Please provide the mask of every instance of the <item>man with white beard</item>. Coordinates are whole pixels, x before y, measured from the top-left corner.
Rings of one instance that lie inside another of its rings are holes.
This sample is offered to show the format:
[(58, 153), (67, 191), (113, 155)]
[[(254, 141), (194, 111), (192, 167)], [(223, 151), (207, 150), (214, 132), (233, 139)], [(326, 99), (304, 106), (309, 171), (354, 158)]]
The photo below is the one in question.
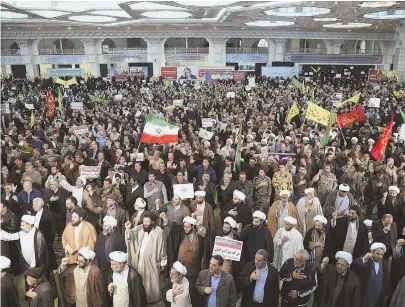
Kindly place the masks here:
[(314, 196), (315, 188), (309, 188), (305, 190), (306, 196), (300, 199), (297, 204), (297, 213), (298, 229), (304, 237), (308, 229), (314, 227), (314, 220), (315, 216), (319, 215), (323, 216), (322, 208), (320, 202), (318, 198)]
[(78, 206), (82, 207), (83, 193), (85, 189), (86, 182), (86, 178), (84, 176), (80, 176), (77, 178), (75, 186), (70, 185), (66, 180), (61, 177), (60, 173), (57, 174), (57, 178), (59, 181), (59, 185), (66, 190), (72, 193), (72, 196), (76, 198)]
[(186, 267), (182, 265), (179, 261), (174, 263), (170, 272), (170, 276), (169, 278), (170, 282), (167, 282), (165, 288), (164, 292), (166, 297), (166, 301), (169, 301), (171, 307), (192, 307), (189, 291), (189, 280), (184, 276), (188, 273)]
[(297, 220), (290, 216), (284, 217), (284, 227), (279, 229), (276, 233), (273, 240), (275, 253), (274, 257), (275, 267), (279, 270), (286, 260), (294, 257), (295, 253), (299, 250), (304, 249), (303, 244), (303, 238), (297, 229), (294, 228), (294, 225), (297, 225)]

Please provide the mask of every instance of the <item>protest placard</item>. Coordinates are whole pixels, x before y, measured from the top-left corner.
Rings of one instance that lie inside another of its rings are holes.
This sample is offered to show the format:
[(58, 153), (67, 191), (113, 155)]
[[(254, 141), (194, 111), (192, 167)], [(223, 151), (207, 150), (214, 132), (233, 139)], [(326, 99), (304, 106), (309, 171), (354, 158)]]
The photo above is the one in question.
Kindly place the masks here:
[(81, 110), (85, 107), (83, 107), (83, 102), (71, 102), (71, 109), (74, 110)]
[(98, 178), (99, 176), (100, 171), (101, 167), (99, 166), (85, 166), (81, 165), (79, 168), (80, 176), (84, 176), (87, 179)]
[(192, 183), (188, 184), (173, 184), (173, 191), (174, 195), (178, 195), (181, 199), (194, 198), (194, 188)]
[(200, 127), (198, 136), (202, 138), (207, 140), (211, 140), (211, 137), (212, 139), (214, 133), (206, 130), (206, 129), (201, 128)]
[(216, 236), (213, 249), (212, 255), (219, 255), (223, 257), (224, 259), (236, 261), (240, 261), (242, 251), (243, 243), (242, 241), (233, 240), (225, 237), (222, 237)]
[(368, 107), (375, 108), (380, 108), (380, 98), (370, 98), (368, 103)]
[(235, 98), (235, 93), (233, 92), (227, 92), (226, 97), (227, 98)]
[(74, 126), (76, 127), (72, 127), (73, 131), (73, 133), (77, 134), (78, 135), (85, 135), (89, 133), (89, 129), (88, 126)]
[(203, 118), (201, 119), (202, 123), (202, 127), (205, 128), (212, 127), (215, 121), (214, 119), (210, 118)]
[(183, 99), (173, 99), (173, 105), (176, 106), (183, 106)]
[(25, 107), (30, 110), (34, 110), (35, 109), (33, 104), (25, 103)]

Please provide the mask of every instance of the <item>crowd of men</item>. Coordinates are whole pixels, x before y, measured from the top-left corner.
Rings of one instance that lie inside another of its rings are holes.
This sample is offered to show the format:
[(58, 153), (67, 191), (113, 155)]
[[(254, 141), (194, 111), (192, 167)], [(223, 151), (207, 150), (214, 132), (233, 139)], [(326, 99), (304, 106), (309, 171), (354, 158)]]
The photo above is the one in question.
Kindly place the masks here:
[[(10, 102), (1, 114), (1, 253), (0, 262), (2, 306), (20, 307), (19, 295), (24, 295), (29, 306), (52, 307), (56, 298), (61, 307), (140, 307), (161, 302), (172, 307), (277, 307), (319, 306), (326, 307), (401, 307), (405, 300), (405, 157), (400, 137), (389, 140), (382, 160), (376, 162), (370, 152), (393, 114), (395, 121), (394, 132), (398, 132), (403, 121), (400, 111), (405, 102), (405, 97), (392, 94), (405, 86), (393, 80), (382, 83), (378, 87), (361, 78), (331, 79), (321, 74), (306, 86), (314, 90), (314, 103), (330, 110), (337, 92), (345, 99), (361, 93), (359, 104), (365, 109), (369, 121), (342, 130), (333, 125), (327, 146), (319, 144), (328, 128), (302, 118), (311, 92), (303, 93), (291, 84), (290, 80), (257, 78), (254, 88), (226, 79), (207, 84), (195, 80), (180, 84), (166, 80), (143, 78), (121, 82), (90, 78), (66, 88), (49, 80), (24, 80), (4, 79), (2, 83), (2, 102)], [(144, 144), (139, 141), (149, 112), (179, 127), (179, 142), (174, 144)], [(233, 242), (241, 251), (238, 260), (213, 252), (220, 242)], [(186, 198), (176, 194), (173, 186), (193, 184), (194, 198)], [(211, 139), (199, 133), (203, 118), (213, 118), (214, 126), (206, 129), (214, 133)], [(302, 112), (290, 122), (286, 122), (286, 114), (295, 100)], [(18, 293), (14, 277), (24, 273), (26, 293)], [(50, 115), (46, 98), (50, 93), (56, 97), (56, 110)], [(83, 172), (83, 166), (99, 166), (100, 172), (93, 177)], [(380, 108), (367, 108), (369, 97), (381, 98)], [(338, 111), (344, 113), (353, 109), (354, 103), (348, 103)], [(72, 109), (72, 103), (83, 103), (83, 109)], [(63, 253), (55, 253), (54, 246), (62, 245)], [(173, 106), (173, 100), (182, 100), (183, 106)], [(236, 93), (234, 98), (228, 97), (227, 92)], [(34, 110), (27, 108), (26, 104), (33, 104)]]

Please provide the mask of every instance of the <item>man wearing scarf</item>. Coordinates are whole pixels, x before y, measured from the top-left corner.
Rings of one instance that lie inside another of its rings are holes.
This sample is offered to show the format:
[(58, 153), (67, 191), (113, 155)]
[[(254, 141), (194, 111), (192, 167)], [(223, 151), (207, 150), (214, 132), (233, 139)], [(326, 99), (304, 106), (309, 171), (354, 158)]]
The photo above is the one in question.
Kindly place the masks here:
[(303, 243), (305, 249), (309, 252), (310, 256), (310, 261), (318, 268), (320, 268), (322, 261), (325, 257), (329, 257), (330, 253), (329, 239), (330, 239), (325, 227), (327, 223), (327, 221), (325, 217), (321, 215), (316, 215), (313, 220), (314, 227), (310, 228), (306, 233)]
[(152, 211), (144, 211), (143, 224), (135, 227), (131, 230), (131, 221), (126, 222), (125, 227), (126, 228), (125, 237), (128, 253), (128, 264), (132, 267), (136, 269), (142, 278), (146, 293), (147, 301), (149, 303), (154, 303), (159, 301), (162, 299), (161, 288), (163, 281), (161, 278), (161, 273), (167, 264), (167, 258), (166, 243), (163, 230), (155, 224), (157, 217)]
[(350, 253), (355, 259), (365, 254), (368, 250), (369, 245), (368, 240), (368, 232), (366, 226), (362, 223), (360, 223), (359, 217), (361, 213), (360, 207), (356, 205), (350, 207), (348, 212), (347, 217), (338, 218), (336, 213), (333, 214), (331, 222), (331, 228), (330, 228), (332, 247), (335, 253), (337, 251), (342, 251)]
[(296, 209), (293, 203), (288, 201), (290, 196), (291, 196), (291, 192), (288, 190), (282, 190), (279, 195), (280, 196), (280, 200), (275, 201), (268, 211), (268, 217), (267, 215), (268, 223), (268, 227), (271, 232), (272, 236), (274, 237), (278, 229), (282, 228), (284, 225), (284, 218), (288, 216), (296, 218)]
[(314, 188), (309, 188), (305, 190), (306, 197), (301, 198), (298, 202), (296, 207), (297, 211), (298, 229), (303, 236), (308, 232), (306, 231), (314, 226), (314, 217), (318, 215), (324, 216), (320, 202), (318, 198), (314, 196), (314, 192), (315, 192)]

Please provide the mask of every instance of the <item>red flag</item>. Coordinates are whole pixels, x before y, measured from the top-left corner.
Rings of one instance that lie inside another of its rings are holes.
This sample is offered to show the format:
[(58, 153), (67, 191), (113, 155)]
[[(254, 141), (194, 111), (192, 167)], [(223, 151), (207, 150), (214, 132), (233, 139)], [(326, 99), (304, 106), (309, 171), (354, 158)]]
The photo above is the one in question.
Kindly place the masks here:
[(49, 117), (54, 117), (55, 115), (55, 99), (53, 94), (49, 92), (48, 93), (46, 97), (46, 116)]
[(367, 121), (367, 119), (366, 115), (361, 107), (362, 106), (357, 106), (355, 109), (348, 113), (344, 114), (336, 114), (337, 121), (340, 127), (342, 128), (350, 126), (356, 123)]
[(370, 153), (375, 159), (376, 161), (380, 161), (383, 158), (388, 141), (390, 140), (392, 136), (392, 132), (394, 121), (394, 115), (392, 115), (391, 119), (388, 125), (383, 132), (378, 141)]

